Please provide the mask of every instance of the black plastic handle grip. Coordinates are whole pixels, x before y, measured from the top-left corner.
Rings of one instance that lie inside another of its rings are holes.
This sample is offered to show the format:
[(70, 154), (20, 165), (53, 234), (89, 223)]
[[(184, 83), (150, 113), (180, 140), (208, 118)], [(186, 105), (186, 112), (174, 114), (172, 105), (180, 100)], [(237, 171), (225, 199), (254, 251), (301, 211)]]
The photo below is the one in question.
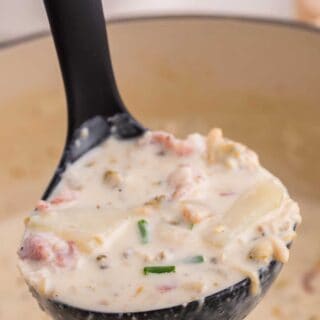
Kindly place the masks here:
[(107, 38), (106, 28), (101, 0), (44, 0), (63, 76), (67, 99), (68, 108), (69, 130), (69, 137), (86, 121), (98, 115), (109, 117), (125, 111), (115, 83), (111, 62)]
[[(64, 82), (67, 100), (68, 112), (68, 132), (64, 152), (56, 171), (45, 193), (43, 199), (47, 198), (60, 180), (67, 164), (73, 162), (107, 138), (112, 133), (122, 139), (133, 138), (142, 134), (145, 130), (127, 111), (122, 102), (116, 86), (109, 52), (106, 28), (101, 0), (44, 0), (59, 60)], [(82, 131), (85, 127), (91, 134), (86, 137), (82, 137)]]

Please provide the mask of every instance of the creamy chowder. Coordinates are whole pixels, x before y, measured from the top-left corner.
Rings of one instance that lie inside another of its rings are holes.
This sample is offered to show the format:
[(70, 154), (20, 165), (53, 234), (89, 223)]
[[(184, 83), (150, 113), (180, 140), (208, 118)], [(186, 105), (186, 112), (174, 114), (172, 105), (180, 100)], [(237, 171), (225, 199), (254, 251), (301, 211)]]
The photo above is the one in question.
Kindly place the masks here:
[[(159, 131), (149, 131), (139, 138), (122, 141), (113, 136), (67, 167), (61, 181), (49, 199), (39, 201), (34, 212), (25, 220), (26, 229), (19, 253), (19, 267), (28, 284), (44, 296), (81, 308), (104, 312), (128, 312), (143, 311), (168, 307), (204, 298), (246, 277), (251, 278), (251, 294), (260, 293), (258, 270), (274, 260), (284, 263), (288, 261), (289, 253), (287, 246), (295, 236), (295, 226), (301, 222), (298, 205), (290, 198), (286, 189), (280, 181), (260, 165), (256, 154), (243, 145), (224, 138), (220, 129), (212, 129), (206, 138), (199, 134), (193, 134), (182, 140), (168, 133)], [(91, 132), (83, 131), (84, 138)]]

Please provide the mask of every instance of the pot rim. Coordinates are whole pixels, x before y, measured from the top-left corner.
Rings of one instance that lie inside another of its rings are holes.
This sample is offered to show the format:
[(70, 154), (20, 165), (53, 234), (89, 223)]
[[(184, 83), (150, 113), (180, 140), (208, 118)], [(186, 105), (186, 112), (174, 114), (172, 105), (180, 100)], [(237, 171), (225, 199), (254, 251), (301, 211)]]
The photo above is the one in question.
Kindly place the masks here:
[[(270, 18), (234, 15), (198, 13), (196, 14), (183, 14), (171, 13), (173, 14), (164, 13), (162, 14), (155, 14), (146, 16), (144, 15), (138, 15), (127, 17), (118, 17), (108, 18), (107, 23), (116, 24), (125, 22), (130, 23), (130, 22), (158, 20), (169, 20), (196, 19), (203, 20), (208, 19), (213, 20), (232, 21), (244, 23), (249, 23), (255, 25), (259, 25), (276, 26), (281, 28), (285, 28), (319, 34), (320, 36), (320, 28), (309, 23), (292, 20), (286, 20), (278, 18)], [(38, 39), (49, 37), (51, 33), (48, 29), (44, 31), (40, 31), (13, 39), (7, 40), (0, 42), (0, 51), (7, 48), (12, 48), (22, 44), (29, 43), (35, 40), (40, 40)]]

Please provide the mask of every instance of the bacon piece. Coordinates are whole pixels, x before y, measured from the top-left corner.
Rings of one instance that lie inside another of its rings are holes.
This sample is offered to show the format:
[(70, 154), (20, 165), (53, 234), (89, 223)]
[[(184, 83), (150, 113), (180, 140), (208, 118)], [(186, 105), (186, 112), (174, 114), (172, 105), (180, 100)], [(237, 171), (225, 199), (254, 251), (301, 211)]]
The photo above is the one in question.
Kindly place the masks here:
[(74, 192), (65, 191), (65, 192), (59, 194), (50, 200), (48, 201), (43, 200), (39, 200), (37, 204), (36, 205), (36, 210), (40, 212), (44, 213), (50, 210), (52, 206), (53, 205), (57, 205), (72, 201), (76, 199), (76, 193)]
[(182, 210), (182, 214), (185, 220), (190, 223), (193, 224), (197, 224), (201, 222), (210, 216), (210, 211), (206, 208), (203, 206), (188, 204), (187, 204), (183, 206)]
[(32, 234), (27, 236), (24, 240), (21, 248), (18, 254), (21, 260), (28, 260), (46, 263), (62, 268), (67, 267), (71, 268), (75, 266), (77, 259), (77, 250), (74, 242), (70, 241), (67, 242), (53, 235), (49, 234)]
[(154, 132), (148, 132), (140, 141), (141, 144), (149, 143), (153, 144), (157, 144), (161, 146), (165, 151), (170, 151), (175, 153), (176, 155), (181, 156), (188, 156), (192, 154), (195, 150), (195, 149), (191, 141), (178, 139), (176, 138), (171, 134), (164, 132), (160, 131), (156, 131)]
[(49, 202), (42, 200), (38, 201), (38, 202), (36, 206), (36, 210), (41, 212), (45, 212), (49, 210), (51, 206)]
[(51, 250), (50, 245), (46, 239), (39, 235), (31, 235), (26, 238), (25, 238), (22, 246), (20, 249), (19, 253), (19, 257), (23, 260), (27, 259), (35, 261), (47, 261), (51, 258), (52, 254)]
[(173, 290), (177, 288), (177, 286), (171, 285), (160, 285), (162, 286), (158, 286), (157, 288), (160, 293), (166, 293)]
[(76, 199), (76, 196), (74, 192), (66, 192), (66, 191), (59, 194), (50, 200), (50, 204), (54, 205), (58, 205), (63, 203), (70, 202)]
[(220, 192), (219, 195), (223, 197), (233, 196), (237, 194), (236, 193), (231, 191), (223, 191), (225, 192)]

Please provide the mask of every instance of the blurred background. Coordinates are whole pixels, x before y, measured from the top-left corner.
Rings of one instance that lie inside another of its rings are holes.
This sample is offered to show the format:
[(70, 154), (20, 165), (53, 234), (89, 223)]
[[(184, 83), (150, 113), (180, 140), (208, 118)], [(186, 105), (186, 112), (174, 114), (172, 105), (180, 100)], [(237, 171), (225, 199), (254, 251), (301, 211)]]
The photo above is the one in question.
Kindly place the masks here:
[[(168, 12), (202, 14), (214, 12), (218, 14), (236, 14), (269, 18), (276, 18), (293, 20), (297, 19), (301, 19), (320, 24), (320, 0), (220, 0), (104, 0), (104, 3), (108, 5), (108, 11), (106, 15), (110, 19), (125, 16), (131, 16), (145, 14), (156, 15)], [(44, 13), (41, 0), (30, 0), (26, 1), (16, 0), (2, 0), (0, 3), (0, 41), (6, 41), (18, 37), (42, 31), (47, 29), (47, 22)]]
[[(319, 147), (320, 135), (319, 117), (320, 85), (320, 33), (268, 24), (254, 25), (250, 22), (231, 21), (220, 25), (220, 20), (196, 21), (181, 24), (174, 19), (169, 23), (160, 19), (145, 26), (145, 22), (110, 24), (108, 31), (114, 54), (113, 61), (120, 90), (129, 106), (148, 127), (165, 129), (182, 135), (193, 131), (206, 132), (214, 124), (225, 129), (227, 135), (247, 144), (261, 155), (262, 163), (287, 183), (294, 197), (300, 202), (304, 221), (292, 251), (292, 259), (265, 299), (247, 320), (320, 320), (320, 187)], [(27, 316), (33, 320), (50, 320), (39, 308), (29, 293), (16, 268), (16, 253), (23, 230), (23, 219), (34, 206), (49, 180), (60, 156), (66, 132), (66, 118), (64, 94), (56, 57), (50, 36), (2, 48), (7, 41), (49, 30), (42, 0), (0, 0), (0, 176), (0, 238), (5, 240), (0, 243), (0, 320), (20, 320)], [(107, 19), (164, 14), (235, 15), (308, 22), (320, 26), (320, 0), (104, 0)]]

